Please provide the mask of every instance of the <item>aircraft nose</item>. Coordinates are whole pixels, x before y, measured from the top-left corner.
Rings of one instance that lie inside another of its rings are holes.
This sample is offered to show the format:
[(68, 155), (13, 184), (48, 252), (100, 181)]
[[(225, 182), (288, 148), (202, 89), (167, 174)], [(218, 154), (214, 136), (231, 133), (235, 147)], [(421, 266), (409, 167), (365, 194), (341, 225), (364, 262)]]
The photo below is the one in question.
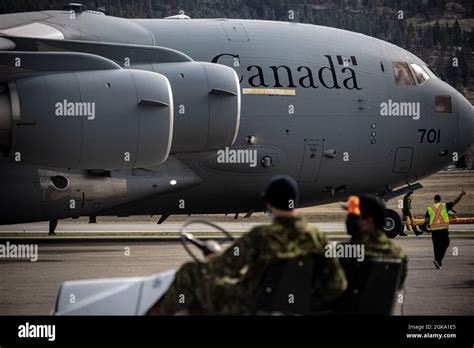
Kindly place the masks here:
[(467, 151), (474, 142), (474, 108), (472, 104), (466, 99), (461, 95), (458, 100), (458, 107), (459, 111), (458, 115), (459, 119), (459, 150), (463, 153)]

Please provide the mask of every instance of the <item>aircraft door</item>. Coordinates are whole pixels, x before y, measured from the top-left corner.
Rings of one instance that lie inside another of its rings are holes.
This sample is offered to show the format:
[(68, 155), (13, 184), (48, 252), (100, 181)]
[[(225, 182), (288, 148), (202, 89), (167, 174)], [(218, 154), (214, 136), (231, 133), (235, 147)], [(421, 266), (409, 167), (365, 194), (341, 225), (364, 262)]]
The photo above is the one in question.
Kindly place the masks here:
[(400, 147), (396, 150), (393, 168), (393, 172), (396, 173), (405, 173), (409, 172), (412, 166), (413, 156), (413, 148), (411, 147)]
[(322, 155), (322, 149), (323, 145), (321, 141), (317, 140), (306, 140), (304, 146), (303, 159), (299, 177), (299, 180), (303, 182), (316, 182), (318, 178), (321, 163)]

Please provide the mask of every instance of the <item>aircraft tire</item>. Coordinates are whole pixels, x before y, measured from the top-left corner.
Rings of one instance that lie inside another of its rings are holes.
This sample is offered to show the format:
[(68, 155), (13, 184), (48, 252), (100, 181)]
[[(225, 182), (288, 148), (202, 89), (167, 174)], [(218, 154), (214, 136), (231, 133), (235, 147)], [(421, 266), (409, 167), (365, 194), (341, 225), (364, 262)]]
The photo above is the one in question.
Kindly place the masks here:
[(384, 231), (387, 237), (391, 238), (395, 238), (396, 237), (401, 233), (403, 229), (403, 225), (402, 220), (399, 214), (395, 211), (391, 209), (387, 209), (386, 212), (386, 216), (385, 220)]

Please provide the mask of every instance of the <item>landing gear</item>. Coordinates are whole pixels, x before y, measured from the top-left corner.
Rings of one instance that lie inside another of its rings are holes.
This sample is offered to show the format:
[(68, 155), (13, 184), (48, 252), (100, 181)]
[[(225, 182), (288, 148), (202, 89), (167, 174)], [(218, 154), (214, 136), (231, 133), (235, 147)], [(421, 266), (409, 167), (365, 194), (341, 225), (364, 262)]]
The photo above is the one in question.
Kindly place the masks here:
[(386, 215), (384, 227), (384, 231), (387, 237), (391, 238), (395, 238), (396, 237), (401, 233), (403, 232), (403, 225), (402, 220), (399, 214), (395, 211), (391, 209), (387, 209), (386, 211)]
[(56, 235), (55, 230), (57, 226), (58, 222), (58, 220), (50, 220), (49, 223), (49, 231), (48, 235), (53, 236), (55, 236)]
[(171, 215), (169, 214), (163, 214), (158, 221), (157, 224), (161, 224)]

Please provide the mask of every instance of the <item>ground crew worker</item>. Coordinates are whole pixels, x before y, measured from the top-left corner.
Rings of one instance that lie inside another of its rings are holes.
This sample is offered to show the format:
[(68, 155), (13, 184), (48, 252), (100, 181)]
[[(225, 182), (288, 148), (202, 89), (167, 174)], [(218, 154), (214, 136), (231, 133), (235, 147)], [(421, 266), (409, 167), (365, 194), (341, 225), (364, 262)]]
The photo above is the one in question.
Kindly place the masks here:
[(451, 202), (443, 203), (440, 195), (436, 194), (434, 197), (434, 205), (427, 208), (427, 211), (425, 217), (425, 223), (427, 224), (427, 228), (432, 234), (432, 240), (434, 252), (434, 258), (433, 263), (437, 269), (442, 269), (442, 261), (445, 255), (447, 249), (450, 243), (449, 234), (449, 218), (448, 211), (452, 210), (455, 205), (459, 202), (466, 193), (463, 189), (460, 194)]
[(149, 310), (148, 315), (168, 315), (186, 311), (191, 314), (221, 314), (228, 315), (255, 314), (258, 310), (255, 306), (254, 295), (268, 267), (279, 260), (296, 258), (314, 254), (324, 260), (319, 264), (315, 264), (315, 270), (320, 276), (316, 278), (315, 286), (322, 302), (328, 303), (340, 295), (346, 288), (346, 280), (344, 272), (337, 258), (324, 258), (325, 247), (327, 243), (325, 236), (301, 218), (296, 216), (295, 211), (299, 195), (297, 183), (290, 176), (279, 176), (272, 180), (263, 196), (273, 220), (271, 225), (257, 226), (229, 247), (223, 254), (213, 257), (202, 263), (188, 262), (177, 273), (174, 281), (167, 293)]
[(375, 257), (398, 258), (402, 259), (402, 272), (399, 285), (399, 289), (403, 289), (407, 274), (407, 264), (408, 260), (406, 255), (401, 248), (385, 235), (383, 229), (386, 213), (385, 205), (382, 201), (370, 196), (363, 196), (359, 197), (351, 196), (347, 205), (353, 205), (352, 199), (359, 199), (358, 205), (360, 210), (359, 216), (354, 219), (354, 215), (350, 210), (346, 222), (348, 233), (352, 236), (351, 243), (364, 245), (365, 257)]
[[(411, 212), (412, 206), (412, 199), (413, 191), (409, 191), (403, 198), (403, 206), (402, 211), (403, 215), (403, 219), (406, 223), (405, 227), (406, 227), (407, 231), (411, 231), (413, 230), (416, 236), (417, 236), (423, 233), (414, 222), (414, 220)], [(403, 230), (401, 234), (400, 232), (400, 236), (407, 236), (407, 235)]]

